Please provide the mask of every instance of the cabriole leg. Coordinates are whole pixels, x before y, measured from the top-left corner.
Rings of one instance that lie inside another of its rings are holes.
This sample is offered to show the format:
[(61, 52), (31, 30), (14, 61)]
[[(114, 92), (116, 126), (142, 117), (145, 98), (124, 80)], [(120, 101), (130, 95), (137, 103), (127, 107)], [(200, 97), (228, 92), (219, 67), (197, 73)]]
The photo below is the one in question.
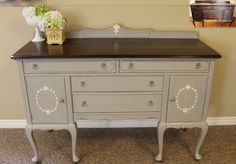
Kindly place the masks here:
[(69, 131), (71, 135), (72, 143), (72, 148), (73, 162), (77, 163), (78, 161), (79, 163), (79, 159), (76, 154), (76, 148), (77, 134), (77, 128), (76, 124), (70, 124), (69, 127)]
[(33, 134), (33, 130), (31, 125), (27, 125), (25, 129), (26, 135), (28, 139), (28, 141), (29, 141), (34, 152), (34, 157), (32, 158), (32, 162), (36, 162), (34, 163), (38, 162), (38, 155), (37, 146), (35, 142), (35, 140)]
[(159, 149), (159, 153), (155, 158), (156, 161), (162, 161), (163, 146), (163, 141), (164, 133), (166, 128), (164, 123), (159, 123), (158, 126), (158, 139)]
[(207, 123), (204, 123), (201, 128), (200, 130), (200, 134), (198, 139), (197, 144), (195, 155), (195, 159), (198, 160), (200, 160), (202, 158), (200, 154), (199, 153), (201, 146), (207, 133), (208, 129), (208, 127)]

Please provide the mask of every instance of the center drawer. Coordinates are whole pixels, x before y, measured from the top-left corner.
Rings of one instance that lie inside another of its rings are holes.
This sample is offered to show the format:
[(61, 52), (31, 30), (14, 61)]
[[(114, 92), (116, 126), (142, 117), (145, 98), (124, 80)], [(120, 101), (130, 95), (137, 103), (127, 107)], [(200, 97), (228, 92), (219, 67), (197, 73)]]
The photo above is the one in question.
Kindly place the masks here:
[(72, 91), (82, 91), (87, 92), (98, 91), (100, 92), (115, 91), (162, 91), (163, 87), (163, 76), (99, 76), (79, 76), (77, 77), (75, 76), (71, 78), (72, 84)]
[(143, 94), (145, 93), (139, 94), (126, 93), (122, 94), (112, 94), (106, 93), (100, 94), (96, 94), (92, 93), (94, 94), (74, 94), (73, 97), (74, 112), (96, 113), (105, 112), (134, 112), (161, 111), (161, 105), (162, 95), (154, 94)]

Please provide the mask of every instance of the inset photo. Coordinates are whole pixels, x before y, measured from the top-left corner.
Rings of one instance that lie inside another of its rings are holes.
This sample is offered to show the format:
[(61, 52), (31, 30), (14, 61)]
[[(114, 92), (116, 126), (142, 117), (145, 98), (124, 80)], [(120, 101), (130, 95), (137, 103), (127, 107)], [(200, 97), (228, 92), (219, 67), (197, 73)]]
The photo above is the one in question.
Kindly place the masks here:
[(236, 11), (235, 6), (236, 4), (236, 0), (190, 0), (190, 26), (193, 27), (236, 27)]

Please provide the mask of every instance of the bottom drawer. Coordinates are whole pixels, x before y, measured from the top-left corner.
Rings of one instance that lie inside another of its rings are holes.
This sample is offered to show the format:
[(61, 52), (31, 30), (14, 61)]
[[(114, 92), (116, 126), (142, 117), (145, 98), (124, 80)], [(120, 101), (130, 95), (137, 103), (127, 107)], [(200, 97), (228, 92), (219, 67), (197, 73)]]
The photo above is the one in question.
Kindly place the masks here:
[(87, 113), (102, 112), (135, 112), (160, 111), (161, 109), (161, 105), (162, 95), (156, 94), (119, 94), (105, 94), (107, 93), (101, 94), (77, 94), (73, 95), (73, 98), (74, 112), (83, 112)]

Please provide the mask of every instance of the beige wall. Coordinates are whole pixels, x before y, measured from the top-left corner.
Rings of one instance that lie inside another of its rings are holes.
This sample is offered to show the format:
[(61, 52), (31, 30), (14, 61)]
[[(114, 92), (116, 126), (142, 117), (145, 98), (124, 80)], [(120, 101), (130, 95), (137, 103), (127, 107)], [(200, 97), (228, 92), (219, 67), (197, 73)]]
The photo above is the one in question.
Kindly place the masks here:
[[(124, 0), (115, 1), (107, 0), (52, 0), (48, 0), (51, 7), (61, 11), (68, 17), (70, 24), (66, 31), (77, 30), (84, 28), (102, 28), (111, 26), (115, 23), (119, 23), (124, 26), (135, 28), (149, 28), (162, 31), (199, 31), (200, 39), (217, 51), (224, 57), (216, 63), (215, 77), (213, 83), (213, 89), (210, 101), (209, 116), (236, 116), (236, 90), (235, 86), (236, 78), (236, 28), (210, 28), (198, 29), (190, 28), (188, 20), (189, 8), (188, 9), (189, 0), (183, 0)], [(22, 8), (18, 7), (2, 7), (0, 10), (0, 75), (0, 119), (24, 119), (25, 117), (17, 72), (17, 67), (16, 62), (10, 59), (10, 55), (31, 39), (33, 32), (33, 28), (28, 26), (21, 15)]]

